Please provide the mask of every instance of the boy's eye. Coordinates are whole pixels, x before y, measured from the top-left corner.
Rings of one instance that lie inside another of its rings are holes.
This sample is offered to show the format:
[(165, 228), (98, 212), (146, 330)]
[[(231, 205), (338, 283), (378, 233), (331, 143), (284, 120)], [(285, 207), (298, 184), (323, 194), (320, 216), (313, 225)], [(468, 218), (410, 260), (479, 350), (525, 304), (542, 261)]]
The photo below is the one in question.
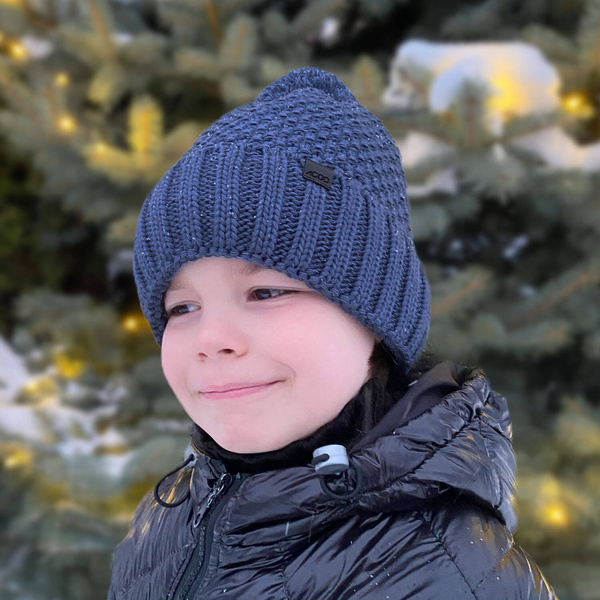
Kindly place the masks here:
[(255, 289), (252, 293), (260, 300), (264, 300), (283, 295), (288, 294), (295, 293), (295, 290), (274, 289), (270, 288), (261, 288)]
[(168, 311), (167, 315), (168, 317), (175, 316), (183, 315), (196, 309), (197, 307), (193, 305), (189, 304), (180, 304), (182, 305), (177, 305), (173, 307)]
[[(270, 288), (259, 288), (251, 291), (251, 295), (255, 297), (258, 300), (265, 300), (289, 294), (298, 293), (298, 290), (290, 290)], [(171, 308), (167, 313), (167, 317), (184, 315), (199, 309), (199, 307), (194, 304), (179, 304)]]

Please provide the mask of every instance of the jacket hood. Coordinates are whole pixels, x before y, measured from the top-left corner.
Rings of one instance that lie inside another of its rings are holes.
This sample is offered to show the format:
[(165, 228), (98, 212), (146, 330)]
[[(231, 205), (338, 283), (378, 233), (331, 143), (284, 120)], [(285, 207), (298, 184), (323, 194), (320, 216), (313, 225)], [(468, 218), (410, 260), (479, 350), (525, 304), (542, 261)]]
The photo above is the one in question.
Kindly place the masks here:
[(491, 389), (490, 381), (481, 368), (469, 368), (447, 361), (437, 365), (419, 379), (385, 416), (383, 420), (352, 449), (357, 467), (362, 470), (363, 485), (359, 501), (366, 509), (384, 511), (409, 507), (413, 501), (430, 500), (434, 501), (444, 494), (465, 495), (493, 510), (512, 532), (516, 529), (516, 518), (513, 505), (516, 479), (516, 465), (512, 445), (512, 429), (506, 399)]
[[(514, 533), (517, 522), (513, 506), (516, 468), (511, 439), (511, 424), (505, 398), (492, 390), (488, 378), (481, 368), (470, 368), (446, 361), (435, 366), (400, 394), (389, 383), (384, 393), (399, 394), (394, 406), (377, 425), (348, 450), (351, 467), (341, 476), (318, 476), (311, 465), (292, 467), (255, 474), (247, 478), (236, 494), (235, 510), (228, 515), (229, 535), (249, 536), (260, 528), (263, 542), (270, 529), (274, 540), (281, 539), (281, 527), (285, 526), (285, 537), (310, 533), (310, 529), (333, 519), (341, 519), (359, 509), (367, 513), (385, 513), (420, 509), (443, 498), (462, 496), (489, 509)], [(190, 492), (195, 503), (201, 504), (223, 464), (201, 453), (193, 469)], [(334, 495), (355, 488), (357, 492), (349, 499), (338, 499), (324, 489), (325, 485)], [(368, 383), (372, 386), (382, 385), (374, 379)], [(361, 393), (369, 393), (369, 386), (363, 386)]]

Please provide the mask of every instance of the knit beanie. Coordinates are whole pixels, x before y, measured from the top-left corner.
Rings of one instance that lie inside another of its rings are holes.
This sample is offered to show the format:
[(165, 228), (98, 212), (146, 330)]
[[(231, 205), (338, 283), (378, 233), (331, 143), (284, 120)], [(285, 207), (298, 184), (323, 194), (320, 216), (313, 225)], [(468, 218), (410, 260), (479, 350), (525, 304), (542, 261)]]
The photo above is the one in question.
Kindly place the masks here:
[(134, 248), (134, 274), (141, 306), (160, 345), (167, 319), (162, 300), (170, 281), (183, 264), (208, 256), (241, 258), (284, 273), (305, 283), (335, 303), (382, 339), (386, 348), (407, 372), (420, 355), (427, 339), (430, 317), (430, 293), (426, 275), (416, 252), (410, 222), (405, 177), (398, 148), (381, 122), (360, 104), (339, 78), (315, 67), (296, 69), (267, 86), (253, 102), (228, 112), (213, 123), (162, 178), (145, 200), (139, 219)]

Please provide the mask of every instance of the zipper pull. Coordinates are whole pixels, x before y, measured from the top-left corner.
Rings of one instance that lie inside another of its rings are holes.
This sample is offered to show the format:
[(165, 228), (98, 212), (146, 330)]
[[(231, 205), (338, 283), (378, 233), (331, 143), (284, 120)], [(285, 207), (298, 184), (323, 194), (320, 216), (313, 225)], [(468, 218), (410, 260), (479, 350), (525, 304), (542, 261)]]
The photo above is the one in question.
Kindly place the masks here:
[(212, 489), (204, 503), (201, 506), (193, 521), (193, 529), (197, 528), (206, 513), (215, 500), (221, 493), (232, 481), (232, 476), (228, 473), (222, 473), (220, 476), (215, 485)]

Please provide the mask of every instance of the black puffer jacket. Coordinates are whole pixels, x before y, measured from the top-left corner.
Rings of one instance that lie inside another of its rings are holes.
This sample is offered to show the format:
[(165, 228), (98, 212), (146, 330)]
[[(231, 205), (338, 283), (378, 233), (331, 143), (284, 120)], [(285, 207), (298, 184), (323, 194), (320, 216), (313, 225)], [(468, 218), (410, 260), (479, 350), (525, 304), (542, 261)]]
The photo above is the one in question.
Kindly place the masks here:
[(163, 500), (179, 505), (165, 509), (148, 494), (136, 512), (130, 532), (116, 551), (109, 600), (233, 600), (343, 600), (347, 599), (484, 600), (550, 599), (555, 597), (533, 562), (511, 538), (517, 523), (512, 505), (515, 477), (510, 421), (504, 398), (491, 390), (489, 381), (480, 369), (469, 369), (446, 361), (433, 368), (403, 393), (390, 411), (349, 449), (351, 468), (340, 476), (319, 477), (310, 463), (248, 475), (224, 473), (223, 463), (199, 452), (194, 465), (181, 469), (170, 484), (161, 486)]

